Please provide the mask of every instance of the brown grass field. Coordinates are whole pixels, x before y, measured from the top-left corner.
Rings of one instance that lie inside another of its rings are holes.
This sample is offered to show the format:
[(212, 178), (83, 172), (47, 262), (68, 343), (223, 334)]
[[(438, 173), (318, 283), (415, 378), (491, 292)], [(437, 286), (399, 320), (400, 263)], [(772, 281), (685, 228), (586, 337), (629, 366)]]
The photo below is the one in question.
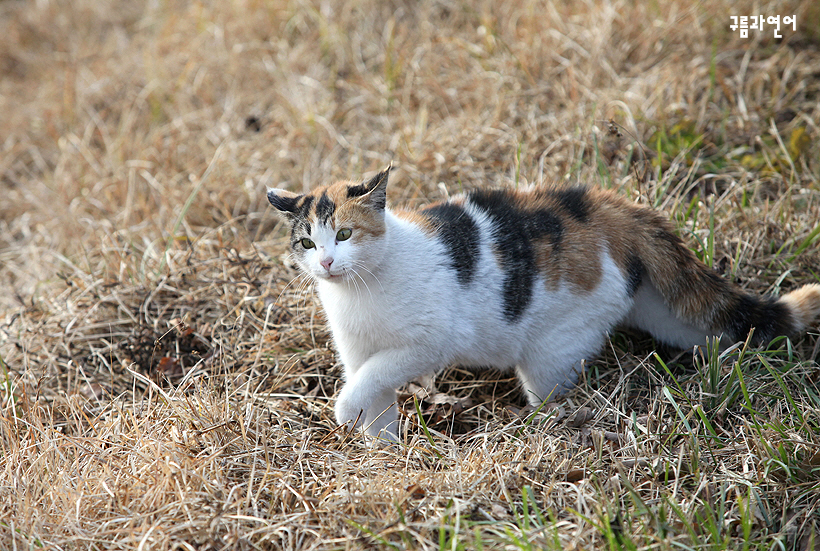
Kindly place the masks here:
[[(361, 179), (394, 161), (390, 203), (415, 207), (471, 187), (577, 183), (606, 187), (668, 213), (693, 251), (720, 273), (757, 292), (779, 293), (820, 279), (820, 11), (817, 0), (742, 2), (475, 0), (226, 0), (128, 2), (120, 0), (1, 0), (0, 16), (0, 549), (36, 549), (501, 549), (806, 550), (820, 547), (820, 338), (818, 328), (760, 349), (742, 345), (724, 352), (658, 349), (647, 335), (618, 331), (575, 390), (533, 412), (509, 374), (453, 368), (402, 390), (403, 444), (381, 447), (335, 427), (332, 410), (341, 375), (315, 294), (287, 260), (285, 228), (266, 204), (266, 185), (301, 190), (342, 178)], [(731, 15), (797, 16), (797, 28), (750, 30), (748, 39), (729, 29)]]

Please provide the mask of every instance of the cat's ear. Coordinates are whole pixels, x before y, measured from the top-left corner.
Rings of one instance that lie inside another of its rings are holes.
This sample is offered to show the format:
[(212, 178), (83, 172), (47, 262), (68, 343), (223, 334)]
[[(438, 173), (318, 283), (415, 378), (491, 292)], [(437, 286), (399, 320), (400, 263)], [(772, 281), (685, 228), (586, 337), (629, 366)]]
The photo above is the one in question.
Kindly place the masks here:
[(386, 189), (390, 170), (392, 169), (392, 161), (386, 168), (375, 176), (364, 185), (366, 192), (364, 196), (366, 201), (373, 207), (380, 210), (384, 210), (386, 203)]
[(269, 188), (267, 192), (267, 197), (271, 205), (283, 214), (290, 216), (295, 216), (297, 209), (297, 205), (302, 196), (302, 195), (282, 189)]

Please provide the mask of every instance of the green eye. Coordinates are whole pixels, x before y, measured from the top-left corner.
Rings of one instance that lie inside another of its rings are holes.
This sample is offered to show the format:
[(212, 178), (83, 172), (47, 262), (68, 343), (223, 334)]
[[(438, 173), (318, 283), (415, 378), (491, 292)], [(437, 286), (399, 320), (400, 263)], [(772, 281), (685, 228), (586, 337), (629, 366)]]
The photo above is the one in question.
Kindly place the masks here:
[(350, 238), (352, 233), (352, 230), (347, 228), (343, 228), (338, 231), (336, 237), (337, 241), (344, 241)]
[(307, 238), (303, 238), (300, 243), (306, 249), (310, 249), (315, 247), (315, 244), (311, 239)]

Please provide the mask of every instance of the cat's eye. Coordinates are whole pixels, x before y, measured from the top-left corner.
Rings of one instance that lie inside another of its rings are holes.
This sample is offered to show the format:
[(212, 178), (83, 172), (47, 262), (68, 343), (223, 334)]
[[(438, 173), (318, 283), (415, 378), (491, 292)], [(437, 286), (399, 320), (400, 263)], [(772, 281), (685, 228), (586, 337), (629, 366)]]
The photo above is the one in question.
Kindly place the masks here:
[(315, 244), (311, 239), (307, 238), (302, 238), (300, 244), (306, 249), (310, 249), (315, 247)]
[(352, 230), (348, 228), (343, 228), (338, 231), (336, 235), (336, 239), (339, 241), (344, 241), (350, 238), (352, 234)]

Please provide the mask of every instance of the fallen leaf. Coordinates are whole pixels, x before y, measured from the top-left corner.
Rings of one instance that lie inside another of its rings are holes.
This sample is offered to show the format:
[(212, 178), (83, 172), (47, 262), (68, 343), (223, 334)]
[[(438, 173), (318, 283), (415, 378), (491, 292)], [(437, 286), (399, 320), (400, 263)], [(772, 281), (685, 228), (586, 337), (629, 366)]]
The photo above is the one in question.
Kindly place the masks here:
[(587, 407), (580, 407), (566, 422), (567, 427), (579, 428), (590, 420), (594, 417), (594, 409)]
[(89, 400), (94, 399), (98, 399), (108, 392), (101, 384), (97, 383), (87, 383), (82, 386), (79, 391), (80, 394)]
[(497, 519), (506, 517), (509, 513), (507, 507), (500, 503), (496, 502), (491, 505), (490, 512), (493, 517)]
[(157, 374), (169, 378), (177, 377), (182, 375), (182, 370), (179, 359), (166, 356), (160, 359), (156, 368)]
[(573, 469), (567, 472), (564, 479), (568, 482), (573, 483), (577, 482), (585, 478), (586, 473), (585, 469), (577, 468), (578, 469)]
[(808, 148), (811, 142), (811, 140), (806, 132), (805, 128), (801, 126), (794, 129), (790, 135), (788, 147), (789, 153), (793, 161), (796, 161)]
[(426, 497), (426, 492), (422, 487), (415, 483), (414, 483), (409, 486), (406, 489), (410, 497), (416, 499), (420, 499)]

